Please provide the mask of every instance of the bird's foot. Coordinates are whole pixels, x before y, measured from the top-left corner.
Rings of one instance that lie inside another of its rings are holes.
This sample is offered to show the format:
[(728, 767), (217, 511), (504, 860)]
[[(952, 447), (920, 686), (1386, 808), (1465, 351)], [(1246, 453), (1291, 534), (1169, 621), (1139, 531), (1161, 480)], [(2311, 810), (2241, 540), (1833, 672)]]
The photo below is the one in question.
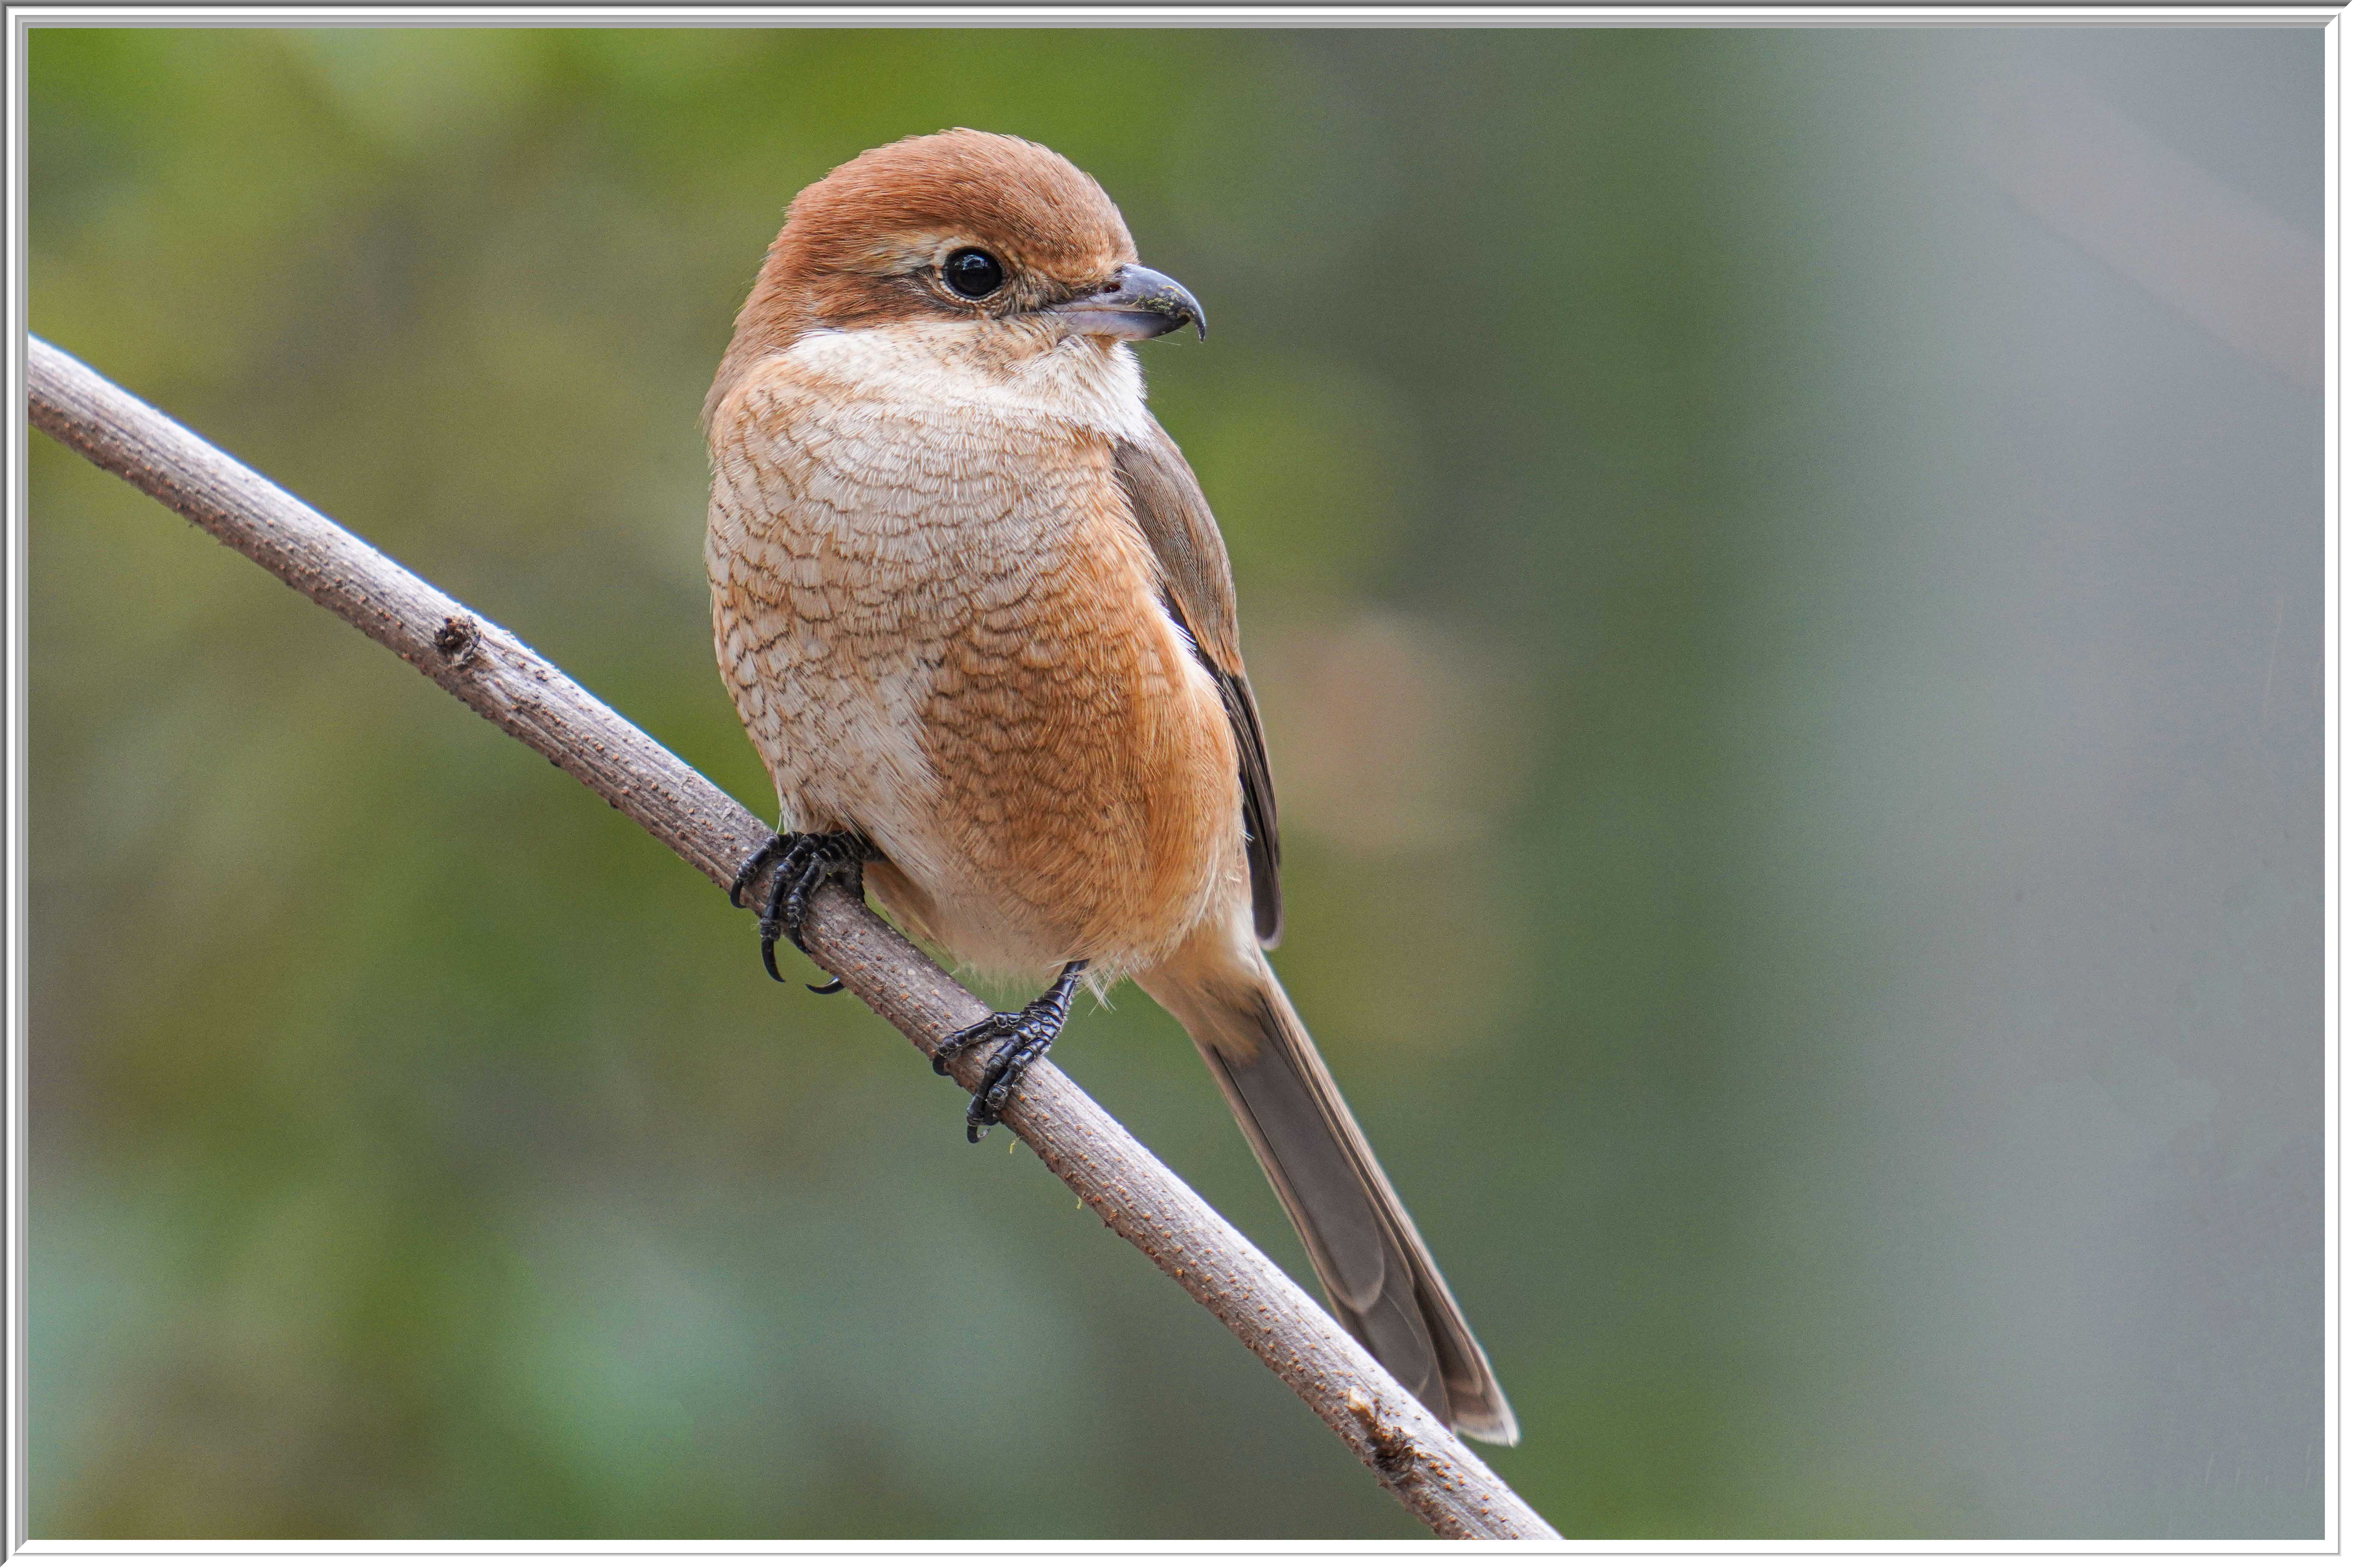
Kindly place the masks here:
[(947, 1075), (952, 1059), (971, 1047), (992, 1040), (1001, 1042), (990, 1059), (966, 1111), (967, 1142), (979, 1142), (986, 1128), (998, 1124), (1002, 1110), (1029, 1066), (1050, 1049), (1066, 1022), (1072, 997), (1087, 963), (1079, 960), (1065, 965), (1052, 988), (1018, 1012), (1001, 1013), (946, 1037), (932, 1058), (935, 1071)]
[[(776, 941), (781, 935), (807, 952), (803, 931), (811, 896), (826, 880), (838, 880), (854, 891), (862, 891), (862, 864), (877, 857), (872, 846), (860, 835), (850, 832), (777, 834), (744, 861), (729, 889), (731, 904), (745, 908), (744, 894), (772, 863), (776, 868), (761, 909), (760, 929), (762, 958), (771, 978), (783, 981), (774, 958)], [(825, 987), (810, 987), (822, 995), (840, 989), (837, 979)]]

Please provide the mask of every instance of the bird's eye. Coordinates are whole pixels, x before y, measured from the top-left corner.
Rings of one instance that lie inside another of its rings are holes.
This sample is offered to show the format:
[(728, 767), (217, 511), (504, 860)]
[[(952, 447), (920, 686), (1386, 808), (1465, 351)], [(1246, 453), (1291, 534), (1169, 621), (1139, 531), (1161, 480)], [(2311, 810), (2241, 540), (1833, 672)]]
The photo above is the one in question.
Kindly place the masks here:
[(942, 274), (948, 286), (960, 296), (974, 300), (983, 299), (996, 291), (1004, 282), (1004, 268), (997, 259), (985, 251), (976, 248), (964, 248), (951, 254), (942, 265)]

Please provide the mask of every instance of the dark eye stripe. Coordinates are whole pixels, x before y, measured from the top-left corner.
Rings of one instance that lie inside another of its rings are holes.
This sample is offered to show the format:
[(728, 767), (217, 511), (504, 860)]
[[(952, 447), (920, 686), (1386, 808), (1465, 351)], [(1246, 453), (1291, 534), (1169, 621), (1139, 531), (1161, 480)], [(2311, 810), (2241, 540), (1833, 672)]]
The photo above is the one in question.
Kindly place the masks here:
[(968, 247), (952, 253), (942, 265), (942, 277), (953, 292), (968, 299), (983, 299), (995, 292), (1004, 283), (1004, 268), (997, 259), (986, 251)]

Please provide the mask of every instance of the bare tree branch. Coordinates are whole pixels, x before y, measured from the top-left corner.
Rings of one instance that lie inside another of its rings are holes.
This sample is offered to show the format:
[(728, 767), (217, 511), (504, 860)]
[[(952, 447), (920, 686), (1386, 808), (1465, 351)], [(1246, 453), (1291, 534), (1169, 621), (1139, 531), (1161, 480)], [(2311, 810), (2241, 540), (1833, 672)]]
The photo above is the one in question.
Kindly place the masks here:
[[(485, 620), (289, 493), (40, 339), (30, 339), (26, 358), (31, 422), (100, 467), (119, 475), (394, 651), (482, 716), (561, 766), (723, 888), (769, 833), (766, 825), (504, 629)], [(1557, 1539), (1556, 1533), (1393, 1379), (1304, 1292), (1049, 1061), (1030, 1068), (1003, 1120), (1083, 1202), (1220, 1320), (1323, 1419), (1391, 1493), (1442, 1537)], [(980, 1020), (989, 1010), (857, 899), (830, 885), (816, 898), (807, 933), (816, 958), (928, 1056), (945, 1034)], [(955, 1064), (956, 1081), (971, 1090), (987, 1053), (970, 1052)]]

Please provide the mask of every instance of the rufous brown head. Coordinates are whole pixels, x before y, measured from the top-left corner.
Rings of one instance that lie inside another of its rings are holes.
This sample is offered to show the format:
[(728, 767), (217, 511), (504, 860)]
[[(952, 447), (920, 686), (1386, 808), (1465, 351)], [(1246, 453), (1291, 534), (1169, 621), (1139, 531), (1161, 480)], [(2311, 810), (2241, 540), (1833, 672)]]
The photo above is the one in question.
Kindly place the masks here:
[(919, 323), (1002, 324), (1047, 346), (1071, 334), (1114, 340), (1155, 337), (1188, 324), (1206, 336), (1205, 313), (1181, 284), (1141, 266), (1120, 211), (1093, 179), (1049, 148), (1010, 136), (958, 129), (898, 142), (861, 153), (798, 193), (738, 320), (723, 380), (759, 355), (782, 350), (808, 331)]

